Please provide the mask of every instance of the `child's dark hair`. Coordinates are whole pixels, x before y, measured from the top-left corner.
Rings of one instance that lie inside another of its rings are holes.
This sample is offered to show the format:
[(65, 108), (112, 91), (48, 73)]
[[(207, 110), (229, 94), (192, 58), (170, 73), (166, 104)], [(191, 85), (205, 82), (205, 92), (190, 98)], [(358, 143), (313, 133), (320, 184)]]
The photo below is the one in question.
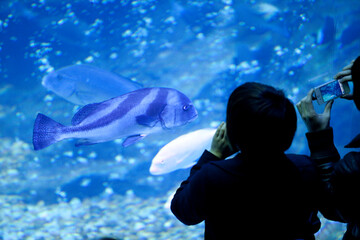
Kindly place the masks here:
[(235, 89), (228, 100), (226, 120), (227, 124), (227, 132), (230, 142), (234, 148), (243, 151), (285, 151), (290, 147), (296, 130), (297, 119), (295, 109), (293, 105), (289, 99), (285, 97), (284, 92), (273, 87), (259, 83), (252, 82), (248, 82)]

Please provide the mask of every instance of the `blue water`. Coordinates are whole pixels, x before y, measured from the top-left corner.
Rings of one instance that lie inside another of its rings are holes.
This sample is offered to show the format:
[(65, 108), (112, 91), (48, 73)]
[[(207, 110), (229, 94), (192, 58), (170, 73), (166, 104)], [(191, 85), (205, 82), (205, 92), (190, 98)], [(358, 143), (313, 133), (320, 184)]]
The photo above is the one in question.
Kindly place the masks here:
[[(163, 205), (182, 180), (187, 177), (189, 169), (153, 177), (148, 170), (152, 159), (161, 147), (179, 135), (202, 128), (215, 126), (224, 120), (227, 97), (236, 86), (248, 81), (260, 81), (283, 89), (295, 104), (313, 87), (323, 84), (360, 54), (360, 4), (359, 0), (334, 1), (296, 0), (288, 1), (222, 0), (204, 1), (156, 0), (74, 0), (1, 0), (0, 5), (0, 232), (0, 239), (95, 239), (102, 236), (110, 236), (126, 239), (197, 239), (202, 236), (203, 226), (187, 227), (178, 222)], [(127, 77), (147, 87), (171, 87), (183, 92), (192, 99), (199, 113), (197, 120), (183, 127), (160, 134), (155, 134), (127, 148), (121, 147), (121, 140), (76, 148), (73, 141), (62, 141), (36, 153), (32, 148), (32, 128), (37, 113), (41, 112), (67, 125), (78, 108), (41, 86), (41, 80), (47, 73), (65, 66), (80, 63), (90, 64)], [(359, 131), (359, 114), (352, 103), (345, 100), (335, 100), (331, 124), (334, 128), (335, 142), (342, 156), (348, 151), (342, 147)], [(297, 133), (290, 152), (308, 154), (304, 125), (300, 118)], [(318, 239), (341, 239), (343, 226), (324, 221)], [(324, 108), (315, 104), (319, 112)]]

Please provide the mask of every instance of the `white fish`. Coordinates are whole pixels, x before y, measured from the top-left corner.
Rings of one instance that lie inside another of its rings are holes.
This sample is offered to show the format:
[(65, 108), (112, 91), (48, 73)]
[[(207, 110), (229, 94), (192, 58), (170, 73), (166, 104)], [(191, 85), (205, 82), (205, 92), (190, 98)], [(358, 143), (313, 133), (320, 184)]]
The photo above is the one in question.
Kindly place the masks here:
[(173, 140), (163, 147), (157, 154), (153, 159), (149, 170), (151, 174), (155, 175), (159, 175), (167, 173), (174, 171), (178, 169), (182, 169), (190, 167), (194, 165), (205, 149), (210, 149), (212, 139), (217, 129), (210, 128), (206, 128), (195, 131), (189, 133), (181, 136)]

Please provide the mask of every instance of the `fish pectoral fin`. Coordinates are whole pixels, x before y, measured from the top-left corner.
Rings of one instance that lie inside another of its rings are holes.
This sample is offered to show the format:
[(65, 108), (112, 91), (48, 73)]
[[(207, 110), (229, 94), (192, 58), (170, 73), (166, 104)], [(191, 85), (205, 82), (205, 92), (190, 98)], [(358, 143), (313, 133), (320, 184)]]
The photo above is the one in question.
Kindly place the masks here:
[(147, 136), (143, 134), (139, 134), (137, 135), (133, 135), (126, 138), (122, 144), (123, 147), (126, 147), (133, 144), (138, 141), (144, 138), (145, 137)]
[(136, 121), (139, 125), (143, 125), (149, 127), (153, 127), (160, 121), (157, 118), (145, 115), (141, 115), (136, 117)]

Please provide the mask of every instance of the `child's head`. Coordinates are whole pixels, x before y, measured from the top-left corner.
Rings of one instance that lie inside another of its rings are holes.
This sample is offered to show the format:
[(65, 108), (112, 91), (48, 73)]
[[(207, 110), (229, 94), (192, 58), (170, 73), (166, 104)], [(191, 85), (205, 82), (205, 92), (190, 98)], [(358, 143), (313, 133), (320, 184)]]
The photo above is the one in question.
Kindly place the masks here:
[(296, 130), (297, 119), (295, 109), (293, 105), (289, 99), (285, 97), (284, 93), (280, 90), (278, 90), (273, 87), (259, 83), (252, 82), (248, 82), (235, 89), (228, 100), (226, 121), (227, 123), (227, 134), (232, 145), (239, 150), (244, 151), (285, 151), (290, 147)]

